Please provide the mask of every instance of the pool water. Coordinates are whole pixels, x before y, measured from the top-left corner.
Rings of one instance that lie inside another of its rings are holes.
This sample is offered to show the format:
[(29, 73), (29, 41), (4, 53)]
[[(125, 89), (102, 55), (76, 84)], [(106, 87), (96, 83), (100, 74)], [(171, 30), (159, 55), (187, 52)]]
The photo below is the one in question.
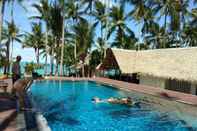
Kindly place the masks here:
[(33, 106), (37, 111), (41, 112), (46, 119), (50, 128), (54, 131), (85, 131), (83, 130), (92, 131), (193, 131), (197, 129), (191, 127), (183, 120), (178, 117), (174, 111), (169, 112), (163, 111), (154, 107), (154, 104), (143, 102), (137, 106), (130, 107), (123, 105), (118, 105), (105, 103), (99, 104), (92, 103), (91, 100), (94, 96), (104, 99), (111, 97), (123, 97), (130, 96), (136, 101), (140, 101), (140, 97), (134, 93), (130, 93), (113, 88), (109, 86), (98, 84), (94, 82), (84, 81), (77, 82), (65, 81), (43, 81), (39, 82), (34, 82), (28, 92), (28, 94), (32, 101)]

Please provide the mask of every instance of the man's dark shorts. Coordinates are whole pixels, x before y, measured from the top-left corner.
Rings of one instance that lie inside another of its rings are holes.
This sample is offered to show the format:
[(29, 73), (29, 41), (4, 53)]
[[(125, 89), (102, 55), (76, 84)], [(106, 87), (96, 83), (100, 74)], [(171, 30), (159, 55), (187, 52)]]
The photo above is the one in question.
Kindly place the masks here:
[(19, 76), (21, 75), (13, 75), (12, 78), (13, 84), (22, 77)]

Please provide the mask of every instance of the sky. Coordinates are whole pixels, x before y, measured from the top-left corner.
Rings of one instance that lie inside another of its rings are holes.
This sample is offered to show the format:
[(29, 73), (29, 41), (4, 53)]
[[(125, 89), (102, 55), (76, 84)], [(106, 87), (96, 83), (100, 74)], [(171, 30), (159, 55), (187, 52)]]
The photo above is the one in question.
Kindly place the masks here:
[[(15, 3), (14, 8), (14, 17), (15, 23), (17, 26), (21, 31), (21, 33), (27, 32), (31, 32), (31, 20), (27, 18), (31, 17), (29, 16), (34, 16), (39, 14), (36, 10), (36, 9), (32, 7), (32, 4), (37, 3), (39, 3), (39, 0), (25, 0), (23, 4), (23, 5), (26, 9), (26, 10), (22, 7), (19, 5)], [(29, 48), (27, 48), (23, 49), (20, 43), (15, 42), (14, 45), (13, 56), (16, 57), (17, 55), (21, 55), (23, 59), (21, 60), (24, 61), (29, 62), (34, 61), (35, 63), (35, 54), (33, 49)], [(136, 36), (136, 37), (140, 38), (141, 34), (140, 32), (142, 25), (136, 23), (131, 21), (131, 22), (128, 23), (128, 26), (132, 29)], [(6, 21), (10, 21), (11, 17), (10, 13), (11, 7), (12, 6), (6, 5), (5, 10), (4, 21), (4, 25)], [(98, 27), (96, 30), (96, 35), (100, 34), (100, 31)], [(126, 11), (130, 10), (131, 7), (127, 6), (125, 9)], [(110, 2), (113, 0), (109, 0), (110, 5), (111, 7), (114, 3)], [(44, 62), (44, 60), (41, 56), (41, 62)], [(99, 0), (102, 1), (104, 3), (108, 0)], [(113, 35), (112, 38), (110, 39), (113, 39)], [(162, 23), (162, 22), (163, 21), (159, 22)]]

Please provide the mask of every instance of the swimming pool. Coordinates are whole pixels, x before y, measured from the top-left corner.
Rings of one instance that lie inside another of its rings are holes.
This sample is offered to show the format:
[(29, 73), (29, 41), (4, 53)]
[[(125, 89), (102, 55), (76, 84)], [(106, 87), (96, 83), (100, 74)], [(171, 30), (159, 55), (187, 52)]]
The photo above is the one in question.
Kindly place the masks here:
[[(46, 119), (50, 128), (54, 131), (81, 131), (85, 130), (90, 131), (152, 131), (193, 131), (197, 130), (194, 124), (188, 123), (181, 117), (179, 112), (175, 109), (168, 109), (169, 107), (167, 105), (156, 102), (152, 102), (149, 98), (134, 92), (128, 92), (120, 90), (110, 86), (99, 84), (95, 82), (85, 81), (43, 81), (37, 82), (32, 84), (28, 94), (32, 102), (34, 108), (39, 112), (41, 112)], [(130, 96), (136, 101), (141, 101), (140, 106), (136, 106), (130, 107), (123, 105), (118, 105), (105, 103), (99, 104), (92, 103), (91, 100), (94, 96), (104, 99), (111, 97), (125, 97)], [(192, 121), (197, 121), (196, 119), (191, 117)]]

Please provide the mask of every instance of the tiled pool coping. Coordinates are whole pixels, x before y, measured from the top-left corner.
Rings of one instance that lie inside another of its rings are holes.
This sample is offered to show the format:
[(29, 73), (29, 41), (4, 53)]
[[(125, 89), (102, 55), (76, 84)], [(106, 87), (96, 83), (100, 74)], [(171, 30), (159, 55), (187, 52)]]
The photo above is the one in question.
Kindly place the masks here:
[(158, 97), (162, 97), (168, 99), (174, 100), (174, 101), (178, 102), (195, 106), (197, 106), (197, 96), (189, 94), (179, 92), (163, 89), (161, 88), (148, 86), (135, 84), (111, 79), (98, 77), (94, 78), (83, 78), (65, 77), (47, 77), (46, 80), (64, 80), (77, 81), (86, 80), (98, 82), (104, 84), (111, 85), (118, 88), (129, 91), (135, 91), (137, 92), (146, 94)]

